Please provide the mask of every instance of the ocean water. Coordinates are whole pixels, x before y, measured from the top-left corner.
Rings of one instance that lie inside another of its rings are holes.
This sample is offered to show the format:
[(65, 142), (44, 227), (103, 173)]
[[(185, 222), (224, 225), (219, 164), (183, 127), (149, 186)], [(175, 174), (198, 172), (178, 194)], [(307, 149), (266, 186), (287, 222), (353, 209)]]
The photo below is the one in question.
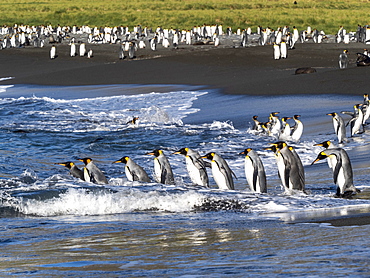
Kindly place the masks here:
[[(325, 162), (310, 165), (322, 148), (312, 146), (325, 140), (335, 140), (331, 117), (327, 113), (353, 110), (353, 104), (362, 103), (362, 96), (325, 95), (275, 96), (232, 96), (209, 90), (181, 90), (168, 93), (156, 93), (154, 86), (148, 87), (145, 94), (131, 94), (138, 86), (121, 85), (65, 87), (16, 85), (0, 87), (0, 243), (1, 249), (0, 276), (39, 277), (43, 276), (112, 277), (240, 277), (255, 276), (362, 277), (370, 275), (368, 264), (370, 241), (368, 237), (368, 225), (335, 227), (324, 223), (318, 224), (310, 220), (370, 212), (370, 200), (366, 198), (341, 199), (332, 197), (336, 190), (330, 170)], [(297, 151), (305, 167), (307, 194), (296, 192), (284, 192), (277, 174), (275, 158), (271, 152), (264, 150), (275, 138), (256, 134), (250, 131), (252, 115), (258, 115), (262, 122), (272, 111), (279, 111), (281, 117), (300, 114), (305, 130), (300, 141), (290, 143)], [(171, 154), (182, 147), (191, 147), (203, 155), (213, 150), (224, 158), (236, 175), (235, 190), (218, 190), (209, 170), (211, 188), (207, 189), (193, 186), (186, 170), (184, 156)], [(153, 177), (153, 157), (145, 154), (158, 148), (162, 149), (170, 161), (177, 185), (129, 182), (125, 176), (123, 164), (111, 164), (123, 156), (130, 156)], [(355, 186), (366, 194), (370, 186), (370, 133), (368, 131), (351, 139), (342, 147), (347, 150), (352, 162)], [(268, 194), (256, 194), (251, 192), (246, 182), (244, 171), (244, 157), (238, 154), (246, 148), (254, 148), (261, 157), (267, 173)], [(76, 159), (90, 156), (108, 177), (109, 185), (102, 186), (82, 181), (70, 176), (67, 168), (54, 163), (72, 161), (82, 168), (83, 164)], [(139, 125), (126, 124), (135, 116), (139, 117)]]

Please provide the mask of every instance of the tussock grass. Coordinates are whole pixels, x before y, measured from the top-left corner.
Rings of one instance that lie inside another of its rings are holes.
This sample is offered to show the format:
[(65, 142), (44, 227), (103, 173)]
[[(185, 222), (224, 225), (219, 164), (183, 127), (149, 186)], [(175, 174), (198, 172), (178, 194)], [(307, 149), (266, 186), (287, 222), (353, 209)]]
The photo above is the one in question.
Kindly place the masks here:
[(133, 1), (123, 0), (63, 0), (59, 1), (51, 0), (38, 1), (34, 0), (0, 0), (0, 25), (26, 24), (33, 25), (50, 24), (54, 26), (58, 24), (65, 25), (118, 26), (122, 25), (131, 27), (139, 24), (154, 28), (161, 26), (168, 28), (190, 29), (194, 26), (206, 24), (221, 24), (225, 27), (229, 26), (233, 29), (251, 27), (255, 29), (258, 25), (274, 28), (286, 25), (290, 26), (294, 25), (300, 29), (304, 29), (308, 26), (322, 30), (329, 34), (333, 34), (337, 32), (339, 26), (343, 26), (349, 31), (356, 31), (357, 24), (364, 25), (369, 23), (367, 17), (370, 13), (370, 0), (327, 1), (319, 0), (297, 0), (298, 4), (294, 4), (294, 0), (176, 0), (137, 0)]

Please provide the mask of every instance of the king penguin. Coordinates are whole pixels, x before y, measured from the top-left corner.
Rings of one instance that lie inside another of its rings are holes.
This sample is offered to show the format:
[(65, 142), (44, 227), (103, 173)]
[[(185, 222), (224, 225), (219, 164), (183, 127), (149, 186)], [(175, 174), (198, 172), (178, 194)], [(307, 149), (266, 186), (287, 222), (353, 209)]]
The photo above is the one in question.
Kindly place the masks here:
[(333, 176), (334, 182), (337, 186), (337, 190), (336, 195), (338, 197), (347, 197), (352, 195), (360, 191), (353, 186), (353, 173), (351, 163), (347, 153), (344, 149), (340, 148), (334, 148), (332, 149), (328, 149), (324, 151), (320, 152), (316, 159), (310, 164), (312, 165), (318, 161), (326, 158), (330, 160), (330, 164), (332, 165)]
[(206, 165), (199, 154), (199, 153), (189, 148), (181, 148), (181, 149), (173, 153), (176, 154), (181, 154), (185, 156), (186, 164), (188, 173), (193, 184), (202, 186), (207, 187), (209, 187), (209, 181), (206, 169)]
[(292, 140), (296, 142), (298, 142), (300, 139), (302, 135), (303, 131), (303, 124), (299, 119), (300, 115), (294, 115), (293, 118), (295, 122), (295, 124), (292, 128), (291, 135)]
[(354, 112), (352, 113), (353, 112), (342, 111), (343, 114), (351, 115), (352, 119), (346, 124), (349, 125), (350, 123), (351, 137), (352, 137), (356, 134), (364, 133), (362, 132), (364, 131), (360, 132), (360, 131), (363, 121), (363, 113), (361, 109), (362, 104), (358, 104), (354, 105)]
[(76, 56), (76, 46), (74, 42), (72, 42), (70, 46), (70, 56), (72, 57)]
[(340, 69), (344, 69), (348, 67), (349, 61), (347, 54), (348, 54), (348, 50), (344, 50), (339, 56), (339, 67)]
[(108, 182), (105, 176), (101, 170), (95, 165), (91, 158), (83, 158), (77, 160), (84, 162), (85, 166), (86, 169), (89, 175), (91, 181), (98, 184), (108, 184)]
[(74, 177), (78, 178), (82, 180), (85, 180), (83, 171), (78, 168), (73, 162), (68, 161), (68, 162), (59, 163), (55, 163), (55, 164), (67, 167), (69, 170), (70, 174)]
[(150, 179), (148, 175), (143, 168), (134, 162), (130, 157), (126, 156), (125, 156), (120, 159), (112, 163), (124, 163), (125, 165), (125, 173), (128, 180), (131, 181), (150, 182)]
[(259, 156), (255, 151), (250, 148), (248, 148), (239, 154), (244, 154), (245, 156), (245, 173), (247, 181), (250, 187), (253, 192), (262, 193), (267, 193), (267, 189), (265, 169)]
[(271, 144), (276, 147), (271, 149), (275, 152), (278, 168), (279, 175), (283, 185), (286, 189), (293, 190), (298, 190), (305, 191), (305, 178), (304, 169), (301, 161), (298, 155), (295, 151), (293, 147), (289, 146), (283, 141), (281, 141)]
[(56, 57), (56, 47), (53, 45), (50, 50), (50, 59), (55, 59)]
[[(316, 144), (313, 146), (321, 146), (325, 148), (326, 149), (330, 149), (339, 148), (330, 141), (328, 140), (326, 141), (325, 141), (321, 143)], [(331, 164), (331, 160), (329, 159), (327, 160), (329, 168), (333, 168), (333, 166)]]
[(233, 180), (232, 175), (236, 176), (235, 175), (229, 167), (225, 160), (220, 156), (214, 152), (210, 152), (204, 156), (202, 156), (202, 158), (206, 158), (210, 160), (211, 160), (211, 165), (213, 177), (219, 189), (227, 189), (234, 190), (234, 184)]
[(175, 183), (173, 174), (172, 169), (169, 162), (167, 158), (164, 154), (162, 150), (157, 149), (152, 152), (147, 153), (147, 155), (151, 155), (155, 156), (154, 161), (154, 168), (155, 178), (158, 183), (160, 183), (170, 185), (174, 185)]
[(345, 142), (346, 140), (347, 142), (346, 133), (346, 126), (342, 117), (336, 113), (334, 112), (332, 113), (331, 113), (326, 114), (332, 116), (334, 130), (338, 139), (338, 143), (340, 144)]

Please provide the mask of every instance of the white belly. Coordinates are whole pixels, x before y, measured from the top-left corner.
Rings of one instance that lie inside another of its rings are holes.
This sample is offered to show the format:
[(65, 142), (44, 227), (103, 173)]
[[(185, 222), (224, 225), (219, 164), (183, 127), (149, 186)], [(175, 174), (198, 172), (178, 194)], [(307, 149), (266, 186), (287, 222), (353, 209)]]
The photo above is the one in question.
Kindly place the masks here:
[(193, 184), (200, 185), (204, 185), (201, 179), (199, 170), (195, 167), (191, 160), (191, 158), (187, 157), (186, 156), (186, 161), (187, 169), (188, 173)]
[(129, 181), (134, 181), (133, 177), (130, 171), (129, 170), (129, 169), (126, 165), (125, 167), (125, 172), (126, 176)]
[(161, 181), (161, 175), (162, 173), (160, 164), (157, 158), (155, 158), (154, 161), (154, 169), (155, 179), (159, 184)]
[(227, 185), (227, 181), (225, 176), (219, 171), (218, 165), (214, 162), (212, 160), (211, 164), (213, 177), (216, 183), (220, 190), (221, 189), (229, 189)]

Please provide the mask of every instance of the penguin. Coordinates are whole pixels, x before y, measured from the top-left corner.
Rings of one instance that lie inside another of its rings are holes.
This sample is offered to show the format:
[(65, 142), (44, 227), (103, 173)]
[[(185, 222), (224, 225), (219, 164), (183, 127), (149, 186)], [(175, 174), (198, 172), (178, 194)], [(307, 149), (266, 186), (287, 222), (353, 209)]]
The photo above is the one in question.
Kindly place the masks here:
[(181, 154), (185, 156), (186, 164), (188, 173), (193, 184), (203, 186), (208, 188), (209, 186), (209, 181), (206, 169), (206, 165), (199, 154), (199, 153), (189, 148), (181, 148), (181, 149), (173, 153), (174, 154)]
[(124, 50), (125, 52), (125, 46), (123, 42), (121, 45), (120, 43), (119, 50), (119, 55), (118, 55), (120, 60), (124, 59), (125, 57)]
[(364, 99), (362, 107), (363, 117), (363, 129), (365, 129), (366, 122), (370, 117), (370, 102), (368, 94), (364, 94)]
[(80, 57), (82, 57), (86, 55), (86, 47), (85, 43), (81, 43), (79, 49), (79, 53)]
[(339, 56), (339, 67), (340, 69), (344, 69), (348, 67), (349, 61), (347, 54), (348, 54), (348, 50), (344, 50)]
[(250, 187), (253, 192), (262, 193), (267, 193), (267, 187), (265, 170), (263, 165), (261, 159), (255, 151), (250, 148), (248, 148), (239, 154), (244, 154), (245, 156), (245, 173), (247, 181)]
[(272, 150), (275, 152), (278, 169), (279, 175), (283, 185), (285, 189), (294, 190), (299, 190), (304, 192), (305, 188), (305, 177), (303, 165), (298, 155), (295, 151), (293, 147), (289, 146), (283, 141), (281, 141), (271, 144), (276, 148), (266, 148)]
[(363, 121), (363, 113), (360, 107), (363, 105), (362, 104), (358, 104), (354, 105), (354, 112), (352, 113), (353, 112), (342, 111), (342, 114), (352, 115), (352, 119), (348, 122), (346, 126), (348, 126), (350, 123), (351, 137), (352, 137), (356, 134), (360, 134), (364, 132), (362, 131), (361, 133), (360, 131)]
[(156, 36), (150, 40), (150, 46), (151, 50), (155, 51), (157, 46), (157, 36)]
[(138, 123), (139, 117), (132, 117), (134, 118), (126, 123), (126, 124), (137, 125), (138, 125)]
[(154, 172), (156, 181), (159, 183), (170, 185), (174, 185), (176, 183), (175, 182), (171, 166), (167, 158), (164, 154), (162, 150), (157, 149), (152, 152), (147, 153), (147, 155), (151, 155), (155, 156), (154, 161)]
[(291, 133), (291, 129), (289, 123), (287, 123), (287, 120), (292, 118), (288, 117), (283, 117), (282, 120), (282, 127), (280, 135), (281, 138), (285, 139), (285, 140), (289, 138)]
[(274, 58), (275, 60), (279, 60), (280, 58), (280, 49), (279, 44), (278, 46), (275, 42), (273, 45), (274, 54)]
[(206, 158), (210, 160), (211, 160), (211, 165), (213, 177), (219, 189), (227, 189), (234, 190), (234, 184), (233, 180), (232, 175), (236, 176), (235, 175), (229, 167), (225, 160), (220, 156), (213, 152), (211, 152), (201, 157), (202, 158)]
[(90, 49), (87, 54), (87, 58), (89, 58), (89, 59), (93, 57), (93, 51), (94, 50)]
[(287, 45), (285, 41), (281, 41), (280, 46), (280, 51), (281, 55), (280, 55), (282, 59), (286, 59), (287, 57)]
[(281, 127), (281, 123), (277, 114), (279, 114), (279, 112), (272, 112), (269, 117), (271, 126), (270, 125), (270, 130), (273, 136), (274, 135), (280, 135)]
[(252, 117), (253, 121), (252, 131), (253, 130), (258, 131), (262, 131), (261, 123), (259, 122), (257, 118), (259, 117), (255, 115), (255, 116)]
[(50, 50), (50, 59), (55, 59), (56, 57), (56, 47), (53, 45)]
[(135, 57), (135, 43), (131, 41), (129, 44), (128, 54), (129, 58), (130, 59), (134, 59)]
[(76, 46), (74, 42), (72, 42), (70, 46), (70, 56), (72, 57), (76, 56)]
[[(339, 148), (330, 141), (328, 140), (321, 143), (315, 144), (313, 145), (315, 146), (321, 146), (325, 148), (326, 149), (330, 149)], [(329, 158), (327, 161), (329, 168), (333, 168), (332, 164), (331, 166), (331, 161)]]
[(346, 126), (342, 117), (336, 113), (334, 112), (332, 113), (331, 113), (326, 114), (332, 116), (334, 130), (338, 139), (338, 143), (340, 144), (345, 142), (346, 140), (347, 142), (346, 133)]
[(126, 164), (125, 167), (125, 173), (128, 180), (131, 181), (150, 182), (150, 179), (148, 175), (143, 168), (134, 162), (130, 157), (126, 156), (125, 156), (120, 159), (112, 163), (122, 163)]
[(84, 162), (86, 170), (87, 170), (91, 181), (98, 184), (108, 184), (108, 182), (105, 176), (101, 170), (95, 165), (91, 158), (83, 158), (77, 160)]
[(300, 139), (302, 135), (303, 131), (303, 124), (299, 119), (300, 115), (294, 115), (293, 118), (295, 122), (295, 124), (292, 128), (291, 133), (291, 137), (293, 141), (298, 142)]
[(337, 186), (337, 190), (336, 195), (338, 197), (347, 197), (360, 192), (353, 184), (353, 172), (350, 160), (345, 150), (341, 148), (335, 148), (331, 149), (328, 149), (319, 153), (317, 157), (311, 164), (312, 165), (318, 161), (326, 158), (330, 160), (330, 164), (332, 165), (333, 176), (334, 182)]
[(55, 164), (67, 167), (69, 170), (70, 174), (74, 177), (81, 179), (81, 180), (85, 180), (83, 171), (78, 168), (73, 162), (67, 161), (68, 162), (59, 163), (55, 163)]

